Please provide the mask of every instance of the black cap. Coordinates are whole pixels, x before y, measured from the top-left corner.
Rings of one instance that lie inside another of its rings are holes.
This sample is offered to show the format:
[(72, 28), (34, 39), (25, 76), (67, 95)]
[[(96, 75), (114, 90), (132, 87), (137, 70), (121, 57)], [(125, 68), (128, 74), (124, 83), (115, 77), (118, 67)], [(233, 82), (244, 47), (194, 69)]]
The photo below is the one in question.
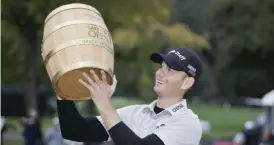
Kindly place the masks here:
[(202, 72), (202, 63), (199, 57), (193, 52), (187, 49), (183, 48), (176, 48), (178, 49), (173, 49), (166, 54), (158, 53), (152, 53), (151, 56), (151, 60), (156, 63), (161, 63), (164, 61), (167, 65), (170, 68), (179, 71), (184, 71), (188, 76), (192, 77), (197, 81), (199, 78)]

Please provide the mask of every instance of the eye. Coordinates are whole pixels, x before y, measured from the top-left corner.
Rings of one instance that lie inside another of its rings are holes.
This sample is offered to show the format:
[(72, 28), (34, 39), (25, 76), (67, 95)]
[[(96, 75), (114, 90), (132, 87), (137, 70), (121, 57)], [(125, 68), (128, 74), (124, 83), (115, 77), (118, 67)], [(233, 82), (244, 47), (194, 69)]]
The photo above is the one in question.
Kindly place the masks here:
[(160, 68), (163, 68), (163, 65), (160, 65)]
[(166, 69), (170, 72), (172, 70), (169, 68)]

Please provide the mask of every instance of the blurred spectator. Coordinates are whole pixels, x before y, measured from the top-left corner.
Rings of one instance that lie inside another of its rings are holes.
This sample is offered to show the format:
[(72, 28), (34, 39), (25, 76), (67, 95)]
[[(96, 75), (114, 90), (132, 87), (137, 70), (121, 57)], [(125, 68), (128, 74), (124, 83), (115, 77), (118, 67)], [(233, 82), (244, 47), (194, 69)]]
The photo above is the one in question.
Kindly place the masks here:
[(25, 145), (43, 145), (43, 140), (41, 128), (40, 120), (38, 116), (37, 111), (34, 109), (30, 109), (30, 110), (27, 117), (23, 117), (21, 121), (22, 124), (24, 129), (23, 134)]
[(59, 122), (58, 118), (56, 117), (52, 119), (53, 127), (48, 129), (46, 132), (46, 134), (45, 141), (47, 145), (63, 145), (63, 140), (60, 129)]
[(83, 143), (79, 142), (72, 141), (64, 139), (62, 136), (59, 124), (59, 120), (58, 117), (54, 117), (52, 120), (53, 126), (54, 127), (50, 128), (46, 131), (46, 135), (45, 139), (46, 145), (83, 145)]
[(64, 145), (84, 145), (84, 143), (80, 142), (73, 141), (65, 139), (64, 140)]
[(3, 137), (7, 130), (11, 128), (12, 129), (16, 130), (16, 128), (13, 124), (9, 123), (6, 121), (4, 116), (1, 116), (1, 145), (3, 145)]

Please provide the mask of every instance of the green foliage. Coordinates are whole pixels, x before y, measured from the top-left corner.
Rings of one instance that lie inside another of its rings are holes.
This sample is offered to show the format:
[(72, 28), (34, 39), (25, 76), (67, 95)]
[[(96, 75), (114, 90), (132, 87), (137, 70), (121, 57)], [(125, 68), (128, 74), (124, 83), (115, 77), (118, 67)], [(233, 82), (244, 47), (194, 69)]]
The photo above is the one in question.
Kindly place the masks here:
[(1, 21), (2, 33), (1, 37), (2, 41), (2, 51), (1, 58), (3, 63), (2, 64), (2, 75), (5, 77), (2, 77), (2, 81), (6, 83), (17, 82), (15, 81), (20, 81), (22, 76), (24, 72), (23, 62), (25, 57), (23, 51), (24, 53), (24, 42), (21, 38), (21, 36), (18, 29), (15, 25), (10, 23), (6, 21)]
[(274, 5), (274, 0), (267, 0), (263, 1), (257, 0), (232, 0), (230, 1), (222, 1), (219, 6), (211, 22), (213, 35), (218, 48), (218, 54), (216, 58), (217, 63), (215, 67), (216, 73), (216, 77), (221, 90), (224, 95), (262, 96), (266, 92), (273, 89), (274, 83), (274, 65), (269, 62), (274, 62), (273, 56), (274, 52), (274, 39), (273, 35), (274, 29), (273, 25), (274, 23), (274, 13), (273, 9)]
[(271, 0), (259, 1), (261, 0), (231, 0), (233, 1), (228, 1), (222, 5), (216, 13), (214, 21), (215, 22), (213, 26), (218, 33), (218, 36), (222, 39), (229, 39), (232, 43), (228, 46), (233, 49), (231, 50), (233, 55), (240, 53), (243, 49), (247, 49), (252, 51), (256, 49), (263, 48), (264, 52), (268, 51), (273, 50), (273, 37), (271, 37), (274, 31), (273, 24), (274, 24), (273, 11), (274, 2)]
[(113, 33), (113, 38), (115, 43), (119, 46), (123, 48), (127, 48), (132, 49), (142, 47), (139, 45), (142, 45), (143, 39), (147, 39), (147, 41), (150, 41), (156, 44), (152, 44), (159, 48), (166, 43), (171, 43), (169, 47), (186, 47), (191, 49), (195, 49), (208, 48), (210, 47), (205, 37), (200, 36), (192, 32), (191, 31), (186, 25), (182, 24), (165, 24), (153, 21), (149, 23), (145, 29), (140, 30), (140, 28), (124, 28), (116, 29)]

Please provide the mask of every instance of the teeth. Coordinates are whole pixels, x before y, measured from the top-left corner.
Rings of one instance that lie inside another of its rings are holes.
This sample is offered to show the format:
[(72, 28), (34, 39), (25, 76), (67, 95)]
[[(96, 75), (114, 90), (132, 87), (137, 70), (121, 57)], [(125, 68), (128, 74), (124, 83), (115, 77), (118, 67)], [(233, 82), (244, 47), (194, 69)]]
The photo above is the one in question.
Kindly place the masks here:
[(163, 82), (159, 80), (156, 81), (158, 82), (156, 83), (163, 84)]

